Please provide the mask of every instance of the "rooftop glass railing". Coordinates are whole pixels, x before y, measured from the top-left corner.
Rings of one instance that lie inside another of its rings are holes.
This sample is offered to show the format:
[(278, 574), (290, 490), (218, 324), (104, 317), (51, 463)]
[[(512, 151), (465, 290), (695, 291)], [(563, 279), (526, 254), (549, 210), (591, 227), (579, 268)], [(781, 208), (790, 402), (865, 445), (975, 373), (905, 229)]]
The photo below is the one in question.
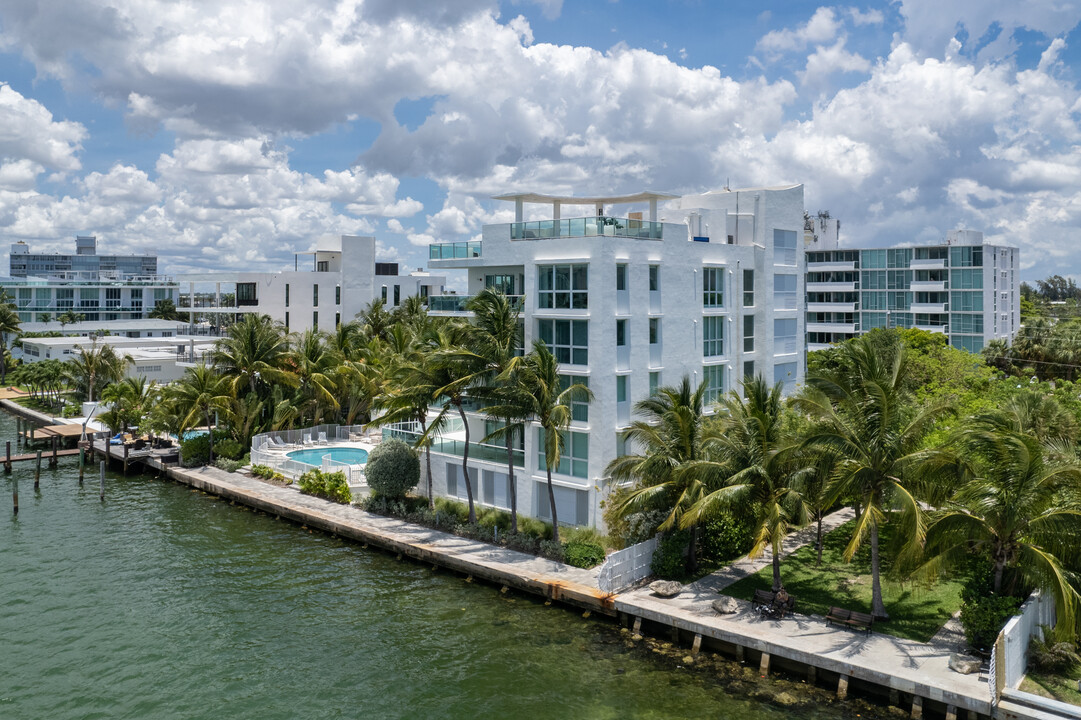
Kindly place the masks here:
[[(507, 453), (505, 446), (492, 445), (476, 443), (468, 443), (470, 458), (500, 463), (506, 463)], [(434, 437), (431, 443), (431, 451), (460, 457), (464, 454), (466, 443), (462, 440)], [(413, 445), (420, 436), (419, 432), (404, 429), (396, 427), (385, 427), (382, 432), (384, 440), (391, 438), (396, 438)], [(512, 453), (514, 467), (524, 467), (524, 451), (513, 448)]]
[(477, 258), (481, 257), (481, 241), (464, 241), (462, 242), (440, 243), (431, 244), (429, 247), (429, 260), (443, 260)]
[[(467, 305), (474, 296), (464, 295), (433, 295), (428, 297), (428, 312), (454, 312), (461, 313), (469, 311)], [(520, 310), (524, 301), (522, 296), (508, 296), (508, 299), (512, 302), (512, 306)]]
[(581, 237), (604, 236), (654, 240), (662, 240), (662, 223), (642, 220), (604, 216), (589, 216), (587, 217), (511, 223), (511, 240), (540, 239), (567, 237)]

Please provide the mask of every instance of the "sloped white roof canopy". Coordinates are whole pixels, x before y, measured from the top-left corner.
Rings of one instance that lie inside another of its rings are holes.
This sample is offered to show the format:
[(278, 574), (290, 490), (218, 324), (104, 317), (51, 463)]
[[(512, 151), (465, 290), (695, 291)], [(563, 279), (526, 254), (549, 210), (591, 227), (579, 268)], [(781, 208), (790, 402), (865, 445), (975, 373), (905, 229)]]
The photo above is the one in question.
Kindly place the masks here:
[(586, 197), (551, 195), (530, 192), (502, 194), (492, 199), (514, 201), (516, 208), (516, 222), (523, 222), (523, 203), (551, 204), (553, 209), (553, 219), (559, 219), (561, 205), (587, 205), (595, 207), (598, 215), (603, 214), (604, 205), (611, 205), (649, 202), (649, 220), (656, 221), (658, 200), (678, 199), (679, 195), (649, 191), (643, 191), (635, 194), (615, 196), (598, 196)]

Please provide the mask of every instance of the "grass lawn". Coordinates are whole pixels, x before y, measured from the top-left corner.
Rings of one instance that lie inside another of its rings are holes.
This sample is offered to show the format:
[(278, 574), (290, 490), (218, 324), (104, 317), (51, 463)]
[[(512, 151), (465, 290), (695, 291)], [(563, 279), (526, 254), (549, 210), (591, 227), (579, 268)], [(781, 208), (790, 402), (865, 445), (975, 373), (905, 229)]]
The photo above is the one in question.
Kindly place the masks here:
[[(816, 551), (813, 545), (804, 546), (781, 561), (781, 576), (786, 588), (797, 600), (796, 610), (801, 613), (827, 615), (830, 605), (870, 613), (871, 596), (870, 546), (867, 541), (850, 563), (844, 562), (843, 553), (850, 538), (854, 520), (825, 535), (822, 564), (816, 568)], [(887, 524), (882, 531), (882, 585), (885, 605), (891, 620), (874, 622), (875, 631), (924, 642), (928, 641), (960, 607), (960, 592), (963, 578), (923, 586), (910, 581), (900, 582), (888, 578), (891, 556), (891, 526)], [(759, 572), (741, 580), (725, 589), (724, 594), (750, 601), (756, 589), (770, 590), (772, 586), (772, 566), (768, 565)]]
[(1072, 670), (1060, 675), (1055, 675), (1034, 671), (1027, 674), (1020, 687), (1022, 691), (1081, 706), (1081, 692), (1078, 688), (1078, 684), (1081, 679), (1081, 665), (1075, 665)]

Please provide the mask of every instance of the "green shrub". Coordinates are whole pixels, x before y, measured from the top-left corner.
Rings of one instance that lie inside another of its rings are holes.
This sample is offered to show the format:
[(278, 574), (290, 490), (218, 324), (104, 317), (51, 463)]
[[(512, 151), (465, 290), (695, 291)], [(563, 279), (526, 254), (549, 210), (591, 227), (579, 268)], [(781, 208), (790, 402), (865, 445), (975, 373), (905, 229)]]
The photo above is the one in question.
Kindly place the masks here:
[(240, 461), (230, 459), (223, 457), (217, 457), (215, 460), (215, 466), (218, 468), (230, 473), (234, 473), (242, 466)]
[(566, 544), (574, 542), (578, 542), (597, 545), (603, 548), (608, 548), (610, 544), (607, 537), (603, 535), (595, 528), (580, 526), (573, 527), (561, 528), (561, 540)]
[(992, 595), (973, 599), (971, 602), (963, 602), (960, 613), (960, 618), (967, 642), (972, 649), (982, 652), (988, 651), (993, 645), (1000, 631), (1008, 619), (1016, 613), (1022, 601), (1017, 597)]
[(595, 543), (578, 540), (574, 540), (564, 544), (564, 561), (571, 566), (582, 568), (591, 568), (603, 562), (605, 558), (604, 546)]
[[(180, 462), (183, 467), (195, 467), (205, 465), (209, 462), (209, 437), (205, 432), (180, 442)], [(214, 430), (214, 443), (215, 457), (219, 456), (219, 448), (222, 442), (230, 440), (223, 430)]]
[(654, 553), (651, 565), (651, 574), (664, 579), (675, 579), (682, 578), (686, 573), (686, 553), (691, 536), (690, 531), (685, 530), (666, 533), (662, 536), (658, 549)]
[(447, 498), (437, 497), (434, 501), (436, 513), (447, 517), (453, 519), (453, 524), (463, 524), (468, 522), (468, 508), (466, 504), (452, 500)]
[(214, 454), (216, 458), (220, 456), (232, 460), (238, 460), (243, 457), (247, 449), (237, 441), (231, 438), (223, 438), (219, 440), (217, 434), (215, 437)]
[(415, 450), (404, 442), (395, 437), (382, 442), (370, 452), (365, 470), (367, 481), (373, 493), (390, 498), (404, 498), (408, 491), (416, 487), (420, 476), (420, 466)]
[(351, 494), (344, 473), (340, 471), (336, 472), (324, 472), (318, 469), (314, 469), (301, 475), (298, 484), (299, 488), (302, 493), (313, 495), (344, 504), (351, 503)]
[(1032, 638), (1029, 648), (1029, 661), (1040, 671), (1056, 674), (1066, 673), (1081, 662), (1081, 657), (1073, 643), (1062, 641), (1056, 642), (1053, 636), (1054, 632), (1049, 626), (1042, 626), (1044, 640), (1041, 640), (1037, 637)]
[(535, 518), (518, 516), (518, 530), (520, 534), (532, 537), (541, 540), (551, 540), (553, 532), (551, 524)]
[(753, 544), (752, 527), (747, 515), (739, 515), (728, 511), (724, 511), (701, 526), (699, 535), (701, 555), (703, 559), (719, 563), (725, 563), (746, 554)]

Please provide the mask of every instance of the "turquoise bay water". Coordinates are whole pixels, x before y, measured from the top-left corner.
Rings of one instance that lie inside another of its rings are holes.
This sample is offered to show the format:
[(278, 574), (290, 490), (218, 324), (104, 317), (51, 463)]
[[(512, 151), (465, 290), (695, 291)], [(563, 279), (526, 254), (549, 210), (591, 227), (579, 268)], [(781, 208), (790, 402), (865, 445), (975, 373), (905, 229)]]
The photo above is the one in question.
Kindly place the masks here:
[[(305, 718), (729, 718), (768, 720), (792, 717), (791, 713), (723, 692), (707, 674), (684, 671), (643, 651), (626, 649), (616, 625), (481, 585), (297, 527), (150, 476), (108, 476), (106, 503), (98, 501), (96, 472), (79, 488), (75, 462), (66, 458), (58, 471), (43, 471), (40, 492), (34, 493), (29, 463), (0, 480), (0, 714), (4, 720), (127, 718), (236, 718), (258, 720)], [(12, 477), (19, 478), (21, 510), (16, 520), (10, 511)], [(0, 440), (14, 436), (11, 418), (0, 415)], [(812, 717), (840, 717), (836, 710)]]
[(311, 448), (298, 450), (287, 453), (288, 457), (299, 462), (315, 466), (321, 466), (322, 458), (329, 454), (333, 460), (350, 464), (363, 464), (367, 462), (368, 453), (365, 449), (341, 447), (336, 448), (322, 447), (320, 448)]

